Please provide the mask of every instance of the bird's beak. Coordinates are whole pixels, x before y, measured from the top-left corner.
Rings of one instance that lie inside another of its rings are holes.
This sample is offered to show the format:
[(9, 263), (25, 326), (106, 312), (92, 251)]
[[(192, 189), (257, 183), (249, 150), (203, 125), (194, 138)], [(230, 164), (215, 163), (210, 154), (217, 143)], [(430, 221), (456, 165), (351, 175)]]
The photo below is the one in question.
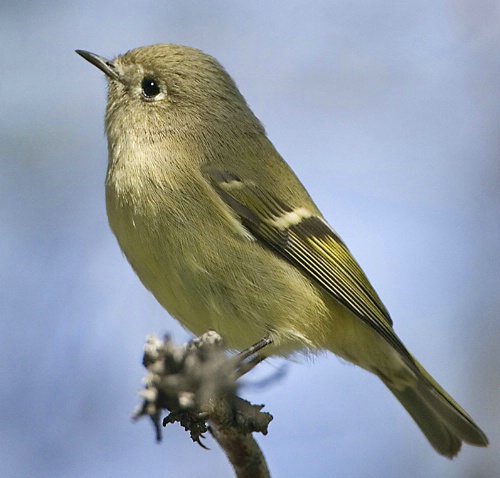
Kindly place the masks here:
[(76, 50), (77, 55), (78, 54), (95, 66), (105, 73), (109, 77), (118, 81), (122, 82), (122, 78), (116, 70), (116, 68), (111, 61), (94, 53), (82, 50)]

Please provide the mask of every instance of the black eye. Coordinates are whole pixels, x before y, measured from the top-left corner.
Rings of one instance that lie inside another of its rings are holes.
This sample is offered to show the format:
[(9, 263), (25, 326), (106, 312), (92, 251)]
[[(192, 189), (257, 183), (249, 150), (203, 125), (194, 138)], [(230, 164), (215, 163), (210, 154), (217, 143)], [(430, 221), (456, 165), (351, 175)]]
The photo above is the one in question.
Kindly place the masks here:
[(161, 91), (158, 83), (157, 80), (151, 77), (145, 77), (142, 82), (141, 87), (142, 87), (143, 95), (148, 99), (152, 99), (159, 95)]

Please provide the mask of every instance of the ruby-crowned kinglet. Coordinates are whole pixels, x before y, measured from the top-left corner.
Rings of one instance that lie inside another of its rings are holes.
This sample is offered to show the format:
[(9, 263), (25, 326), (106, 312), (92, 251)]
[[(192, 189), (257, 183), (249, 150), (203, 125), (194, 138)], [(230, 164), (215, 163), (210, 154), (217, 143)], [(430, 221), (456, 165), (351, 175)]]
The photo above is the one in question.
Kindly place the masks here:
[(338, 234), (330, 227), (295, 174), (278, 153), (227, 72), (215, 59), (194, 48), (168, 44), (139, 48), (111, 60), (78, 49), (77, 53), (106, 73), (109, 85), (106, 121), (109, 155), (106, 183), (106, 201), (109, 223), (124, 253), (141, 280), (168, 312), (196, 335), (215, 328), (231, 349), (244, 349), (269, 334), (274, 341), (263, 353), (285, 355), (300, 351), (325, 349), (377, 375), (407, 410), (438, 453), (451, 457), (457, 454), (463, 442), (486, 447), (488, 438), (469, 416), (422, 367), (395, 334), (388, 311)]

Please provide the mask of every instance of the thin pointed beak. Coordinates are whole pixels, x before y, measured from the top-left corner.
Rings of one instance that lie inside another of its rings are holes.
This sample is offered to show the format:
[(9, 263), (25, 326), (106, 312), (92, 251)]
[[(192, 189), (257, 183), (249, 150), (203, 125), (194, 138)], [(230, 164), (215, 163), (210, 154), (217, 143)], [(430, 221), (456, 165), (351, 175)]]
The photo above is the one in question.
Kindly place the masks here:
[(78, 54), (95, 66), (105, 73), (109, 77), (118, 81), (123, 82), (121, 77), (116, 70), (116, 68), (111, 61), (94, 53), (82, 50), (76, 50), (77, 55)]

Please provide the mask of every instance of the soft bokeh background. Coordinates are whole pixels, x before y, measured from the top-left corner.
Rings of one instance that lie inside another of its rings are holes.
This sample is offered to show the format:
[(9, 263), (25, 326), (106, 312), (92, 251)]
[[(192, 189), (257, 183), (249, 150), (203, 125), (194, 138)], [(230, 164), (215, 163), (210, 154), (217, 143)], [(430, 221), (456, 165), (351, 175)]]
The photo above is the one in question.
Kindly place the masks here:
[(328, 219), (348, 243), (387, 305), (406, 344), (486, 430), (492, 444), (487, 450), (465, 446), (460, 456), (452, 462), (436, 454), (397, 402), (374, 377), (329, 355), (312, 363), (289, 364), (284, 380), (262, 389), (258, 381), (285, 366), (279, 362), (264, 365), (241, 392), (247, 399), (264, 404), (275, 417), (267, 437), (259, 437), (274, 477), (498, 477), (500, 468), (500, 324), (500, 87), (500, 3), (494, 0), (353, 1), (170, 1), (130, 4), (114, 1), (3, 1), (0, 7), (0, 263), (0, 465), (2, 477), (42, 477), (233, 476), (225, 458), (212, 440), (209, 453), (193, 444), (178, 426), (166, 430), (163, 443), (157, 445), (149, 422), (130, 423), (140, 386), (142, 345), (148, 332), (172, 332), (177, 341), (188, 337), (144, 289), (121, 254), (108, 227), (104, 208), (103, 183), (106, 166), (106, 144), (103, 132), (105, 85), (104, 75), (73, 53), (76, 47), (111, 56), (148, 43), (173, 42), (199, 47), (217, 57), (229, 70), (280, 151), (303, 180)]

